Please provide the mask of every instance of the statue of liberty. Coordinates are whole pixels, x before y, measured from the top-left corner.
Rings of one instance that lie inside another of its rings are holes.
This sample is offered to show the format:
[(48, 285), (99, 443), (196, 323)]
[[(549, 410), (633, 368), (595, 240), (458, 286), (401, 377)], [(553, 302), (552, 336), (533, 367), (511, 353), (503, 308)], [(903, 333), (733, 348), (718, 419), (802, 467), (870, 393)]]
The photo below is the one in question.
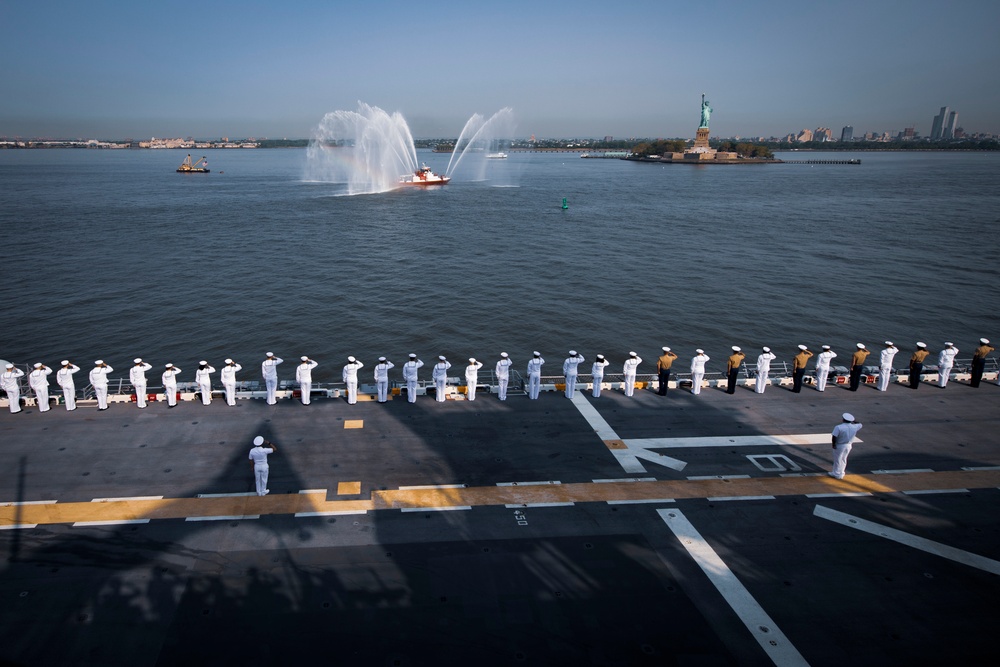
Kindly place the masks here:
[(699, 128), (708, 128), (709, 124), (710, 116), (713, 110), (710, 106), (708, 101), (705, 100), (705, 97), (703, 93), (702, 97), (701, 114), (701, 122)]

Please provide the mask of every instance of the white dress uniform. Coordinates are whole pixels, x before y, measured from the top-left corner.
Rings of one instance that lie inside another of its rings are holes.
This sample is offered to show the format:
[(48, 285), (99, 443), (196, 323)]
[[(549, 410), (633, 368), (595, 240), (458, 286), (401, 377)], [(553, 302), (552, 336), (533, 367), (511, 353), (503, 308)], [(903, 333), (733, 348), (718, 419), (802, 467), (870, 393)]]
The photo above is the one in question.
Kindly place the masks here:
[(817, 355), (816, 370), (817, 390), (821, 392), (825, 391), (825, 389), (832, 359), (836, 358), (837, 354), (831, 350), (829, 346), (824, 345), (823, 350)]
[(844, 421), (833, 429), (832, 434), (834, 452), (831, 476), (842, 480), (846, 473), (846, 465), (856, 433), (862, 428), (862, 424), (854, 422), (853, 416), (845, 412), (843, 416)]
[(389, 361), (384, 357), (380, 357), (379, 362), (374, 369), (374, 379), (376, 382), (378, 398), (378, 402), (383, 403), (387, 402), (389, 378), (388, 377), (388, 371), (395, 367), (393, 363)]
[(32, 390), (34, 391), (39, 412), (44, 412), (50, 409), (48, 394), (49, 385), (47, 376), (51, 374), (52, 370), (40, 363), (36, 363), (34, 368), (28, 376), (28, 383)]
[(495, 372), (498, 382), (498, 392), (499, 400), (505, 401), (506, 397), (509, 380), (509, 370), (513, 363), (506, 352), (501, 352), (501, 358), (497, 363), (495, 367)]
[(623, 367), (624, 381), (624, 387), (625, 395), (630, 397), (634, 395), (636, 371), (637, 367), (642, 361), (635, 352), (630, 352), (629, 357), (624, 363)]
[(153, 369), (150, 364), (143, 362), (141, 358), (135, 358), (134, 364), (129, 373), (130, 377), (130, 382), (135, 390), (137, 407), (142, 408), (146, 408), (146, 396), (147, 382), (145, 372)]
[(306, 356), (302, 356), (300, 364), (296, 368), (296, 380), (300, 387), (301, 401), (303, 405), (309, 405), (311, 398), (311, 387), (312, 383), (311, 370), (318, 366), (318, 363), (310, 359)]
[(770, 364), (776, 357), (768, 347), (762, 347), (762, 353), (758, 356), (756, 369), (757, 369), (755, 388), (756, 393), (764, 393), (766, 387), (769, 383), (769, 374)]
[(584, 361), (584, 357), (574, 350), (569, 351), (570, 357), (564, 360), (563, 368), (563, 372), (565, 379), (565, 396), (571, 399), (574, 397), (576, 384), (578, 373), (578, 365)]
[(408, 402), (415, 403), (416, 399), (416, 393), (418, 378), (418, 369), (424, 366), (422, 361), (416, 358), (416, 354), (409, 354), (409, 360), (403, 366), (403, 379), (407, 384), (407, 394)]
[(541, 368), (545, 361), (536, 350), (533, 354), (533, 358), (528, 361), (527, 365), (528, 387), (528, 393), (529, 399), (534, 400), (538, 398), (540, 387), (540, 382)]
[(209, 405), (211, 402), (211, 379), (210, 374), (217, 371), (204, 360), (199, 363), (199, 368), (196, 372), (196, 379), (202, 399), (203, 405)]
[(705, 365), (711, 358), (706, 355), (702, 349), (696, 349), (696, 356), (692, 358), (691, 365), (691, 374), (692, 386), (691, 393), (695, 395), (700, 394), (705, 371)]
[(161, 380), (168, 406), (172, 408), (176, 406), (177, 396), (177, 382), (176, 377), (182, 370), (169, 363), (165, 365), (165, 370), (161, 376)]
[[(939, 372), (938, 385), (943, 388), (947, 386), (951, 371), (953, 367), (955, 358), (960, 351), (949, 342), (945, 342), (945, 347), (939, 354), (938, 360)], [(1000, 383), (1000, 377), (997, 382)]]
[(609, 365), (609, 362), (605, 359), (603, 355), (597, 355), (596, 360), (592, 366), (592, 373), (593, 385), (592, 396), (596, 398), (600, 397), (605, 367)]
[(220, 378), (225, 390), (227, 404), (230, 406), (235, 406), (236, 392), (236, 373), (242, 369), (242, 366), (231, 359), (225, 359), (225, 365), (220, 372)]
[(266, 353), (267, 358), (262, 363), (262, 374), (266, 387), (266, 401), (268, 405), (274, 405), (276, 402), (275, 394), (278, 380), (276, 366), (282, 363), (283, 359), (274, 356), (273, 353)]
[(94, 387), (99, 410), (107, 410), (108, 374), (113, 372), (113, 368), (99, 360), (95, 363), (95, 367), (90, 371), (89, 376), (90, 383)]
[(887, 391), (887, 389), (892, 371), (893, 358), (900, 351), (889, 341), (885, 342), (886, 347), (880, 352), (880, 359), (879, 374), (877, 388), (880, 391)]
[(11, 413), (15, 414), (21, 411), (19, 401), (20, 399), (19, 378), (24, 376), (24, 372), (16, 368), (12, 365), (8, 365), (4, 373), (0, 377), (0, 384), (6, 393), (9, 401), (9, 408)]
[(250, 450), (248, 458), (254, 462), (254, 468), (256, 492), (258, 496), (263, 496), (269, 493), (267, 486), (269, 474), (269, 466), (267, 456), (275, 451), (273, 448), (263, 446), (265, 442), (261, 436), (257, 436), (254, 441), (254, 447)]
[(73, 378), (73, 374), (79, 371), (79, 367), (67, 361), (63, 361), (61, 369), (56, 374), (57, 382), (63, 390), (64, 400), (67, 411), (76, 410), (75, 399), (75, 383)]
[(342, 376), (342, 380), (346, 383), (348, 396), (347, 399), (348, 404), (356, 404), (357, 400), (358, 378), (357, 371), (365, 365), (361, 362), (356, 360), (354, 356), (348, 356), (348, 363), (343, 367)]
[(483, 367), (483, 362), (479, 362), (474, 358), (470, 358), (469, 363), (465, 370), (465, 375), (467, 390), (467, 400), (471, 401), (475, 401), (476, 390), (478, 382), (478, 370)]
[(439, 362), (433, 367), (432, 378), (435, 384), (435, 397), (437, 402), (444, 402), (446, 399), (447, 372), (451, 365), (444, 356), (439, 356)]

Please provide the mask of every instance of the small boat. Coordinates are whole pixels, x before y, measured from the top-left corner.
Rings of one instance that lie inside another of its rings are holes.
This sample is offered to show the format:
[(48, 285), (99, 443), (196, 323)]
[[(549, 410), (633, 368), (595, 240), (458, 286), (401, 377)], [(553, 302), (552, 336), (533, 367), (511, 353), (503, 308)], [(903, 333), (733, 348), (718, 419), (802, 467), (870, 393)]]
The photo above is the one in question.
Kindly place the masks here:
[(489, 159), (507, 159), (508, 155), (503, 152), (491, 152), (493, 153), (488, 153), (486, 157)]
[(179, 173), (210, 173), (210, 171), (207, 167), (207, 158), (203, 156), (198, 162), (192, 164), (192, 158), (189, 153), (180, 166), (175, 170)]
[(412, 174), (408, 174), (401, 176), (399, 181), (401, 185), (414, 185), (418, 186), (441, 185), (447, 184), (451, 178), (433, 173), (428, 165), (424, 164)]

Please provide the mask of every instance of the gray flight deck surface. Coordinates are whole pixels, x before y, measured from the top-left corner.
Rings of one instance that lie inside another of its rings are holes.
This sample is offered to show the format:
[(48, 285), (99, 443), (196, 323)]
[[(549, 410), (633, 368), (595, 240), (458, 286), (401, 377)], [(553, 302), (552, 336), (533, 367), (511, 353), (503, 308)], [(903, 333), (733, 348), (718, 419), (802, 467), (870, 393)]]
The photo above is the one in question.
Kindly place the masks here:
[[(945, 389), (892, 384), (886, 393), (829, 386), (823, 395), (807, 386), (800, 395), (778, 386), (758, 396), (752, 390), (654, 393), (606, 391), (599, 400), (580, 390), (574, 402), (552, 391), (533, 401), (513, 391), (505, 402), (481, 391), (476, 400), (359, 402), (332, 399), (313, 402), (242, 400), (232, 409), (223, 402), (109, 406), (1, 413), (0, 538), (6, 561), (0, 573), (0, 665), (234, 665), (261, 664), (410, 665), (893, 665), (994, 664), (1000, 620), (1000, 387), (953, 382)], [(847, 410), (864, 423), (843, 481), (831, 479), (829, 432)], [(257, 433), (275, 442), (267, 497), (255, 497), (248, 451)], [(816, 444), (751, 444), (759, 436), (813, 435)], [(74, 526), (81, 515), (99, 523)]]

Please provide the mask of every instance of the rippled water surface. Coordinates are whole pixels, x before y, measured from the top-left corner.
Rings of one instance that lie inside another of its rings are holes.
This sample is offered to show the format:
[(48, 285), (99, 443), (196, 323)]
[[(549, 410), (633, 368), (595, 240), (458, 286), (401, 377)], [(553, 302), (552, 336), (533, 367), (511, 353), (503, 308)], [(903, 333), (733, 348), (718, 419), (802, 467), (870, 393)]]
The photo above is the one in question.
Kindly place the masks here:
[[(317, 381), (335, 378), (345, 357), (405, 359), (406, 354), (492, 357), (506, 349), (520, 366), (535, 348), (556, 362), (572, 347), (589, 357), (601, 351), (616, 363), (632, 349), (650, 361), (665, 343), (685, 357), (695, 346), (722, 360), (733, 343), (749, 348), (766, 344), (787, 359), (798, 342), (847, 349), (859, 340), (874, 345), (890, 337), (907, 353), (917, 339), (936, 349), (947, 338), (969, 353), (980, 335), (1000, 338), (999, 155), (946, 153), (785, 154), (788, 159), (861, 157), (862, 165), (667, 166), (581, 158), (576, 154), (512, 154), (483, 181), (464, 180), (461, 168), (447, 187), (342, 197), (343, 186), (304, 181), (306, 150), (216, 150), (208, 155), (212, 174), (188, 175), (173, 172), (185, 155), (177, 151), (0, 150), (0, 239), (3, 256), (1, 357), (18, 362), (104, 359), (124, 370), (133, 356), (185, 366), (203, 358), (217, 364), (228, 355), (249, 366), (270, 350), (289, 361), (304, 353), (321, 361)], [(449, 156), (417, 151), (435, 171), (443, 171)]]

